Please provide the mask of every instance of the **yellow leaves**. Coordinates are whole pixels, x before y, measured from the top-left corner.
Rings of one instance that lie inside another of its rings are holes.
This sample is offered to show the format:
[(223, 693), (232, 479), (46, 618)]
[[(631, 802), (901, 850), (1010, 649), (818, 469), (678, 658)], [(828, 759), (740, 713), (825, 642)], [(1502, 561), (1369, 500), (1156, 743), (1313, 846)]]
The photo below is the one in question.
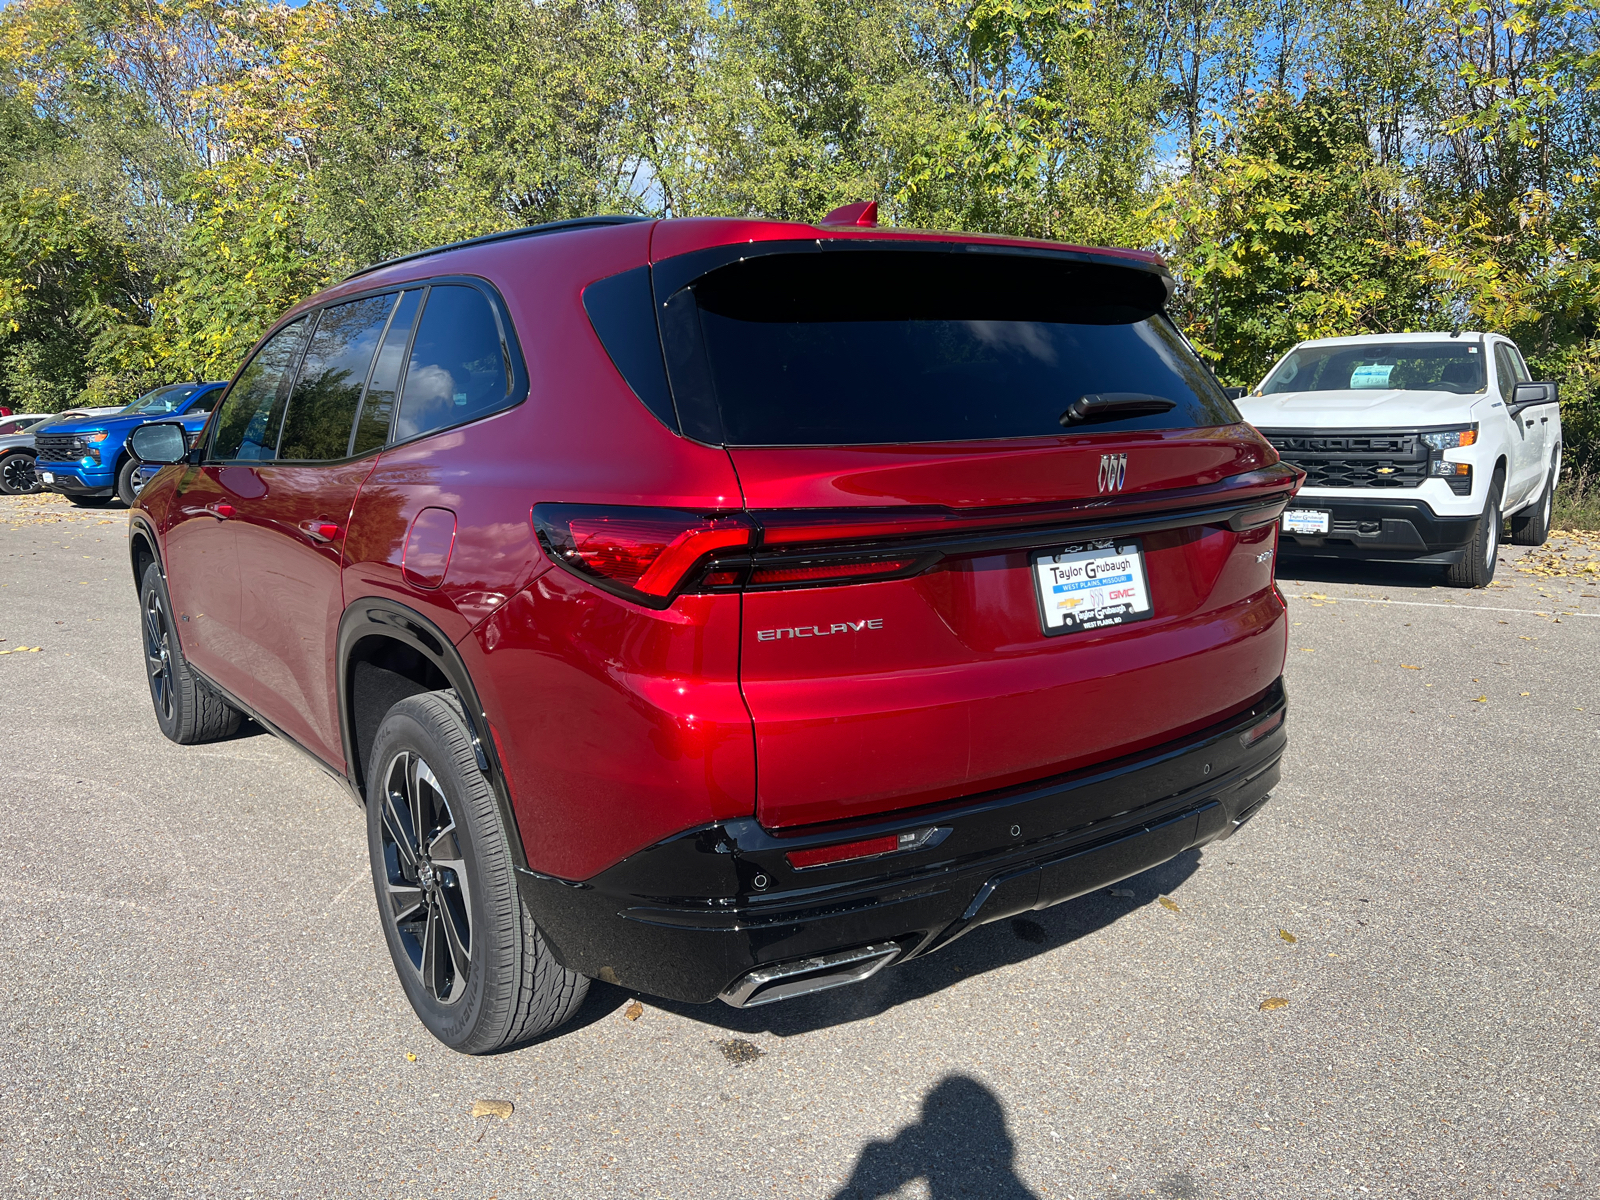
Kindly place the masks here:
[(1175, 913), (1181, 911), (1180, 906), (1166, 896), (1162, 896), (1158, 898), (1158, 903), (1163, 907)]
[(1289, 1003), (1288, 998), (1278, 997), (1270, 997), (1263, 1000), (1259, 1006), (1260, 1011), (1267, 1012), (1280, 1010), (1288, 1007)]
[(1278, 936), (1287, 943), (1292, 944), (1296, 944), (1298, 940), (1296, 936), (1281, 928), (1278, 931)]
[(514, 1105), (510, 1101), (490, 1099), (481, 1099), (474, 1102), (471, 1112), (473, 1118), (493, 1117), (503, 1120), (508, 1119), (514, 1111)]
[(1419, 665), (1414, 665), (1401, 663), (1400, 665), (1403, 669), (1420, 671), (1423, 668)]
[(1487, 695), (1482, 695), (1474, 700), (1473, 702), (1478, 703), (1487, 703)]
[(645, 1009), (641, 1002), (635, 999), (625, 1008), (623, 1016), (630, 1021), (636, 1021), (640, 1019), (644, 1013)]
[(408, 1051), (405, 1055), (406, 1060), (411, 1063), (418, 1061), (418, 1056), (414, 1053)]
[(42, 647), (37, 646), (33, 647), (19, 646), (10, 649), (0, 650), (0, 655), (22, 653), (36, 653), (41, 651)]

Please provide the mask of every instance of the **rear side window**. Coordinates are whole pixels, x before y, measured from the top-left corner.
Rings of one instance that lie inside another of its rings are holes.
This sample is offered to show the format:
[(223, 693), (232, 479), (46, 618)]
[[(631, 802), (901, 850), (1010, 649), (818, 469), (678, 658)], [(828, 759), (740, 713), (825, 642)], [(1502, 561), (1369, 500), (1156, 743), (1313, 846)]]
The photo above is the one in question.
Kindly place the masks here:
[(230, 391), (218, 420), (211, 455), (212, 459), (257, 461), (274, 458), (290, 386), (299, 357), (307, 323), (303, 317), (271, 336), (249, 362)]
[(466, 285), (435, 285), (428, 291), (407, 364), (394, 440), (401, 441), (481, 417), (508, 405), (512, 400), (510, 356), (496, 316), (483, 292)]
[(388, 439), (401, 372), (405, 362), (405, 350), (422, 296), (421, 290), (408, 290), (402, 294), (387, 328), (360, 411), (351, 452), (360, 455), (382, 447)]
[(1058, 258), (984, 253), (843, 250), (834, 252), (766, 255), (719, 267), (667, 299), (660, 311), (665, 357), (685, 434), (745, 447), (956, 441), (1062, 435), (1065, 409), (1085, 394), (1132, 393), (1172, 400), (1172, 409), (1075, 427), (1090, 432), (1211, 426), (1238, 421), (1237, 413), (1162, 311), (1166, 289), (1159, 278), (1142, 269)]
[(278, 457), (285, 460), (323, 461), (346, 458), (358, 408), (372, 363), (395, 300), (394, 292), (329, 306), (321, 311), (289, 403)]

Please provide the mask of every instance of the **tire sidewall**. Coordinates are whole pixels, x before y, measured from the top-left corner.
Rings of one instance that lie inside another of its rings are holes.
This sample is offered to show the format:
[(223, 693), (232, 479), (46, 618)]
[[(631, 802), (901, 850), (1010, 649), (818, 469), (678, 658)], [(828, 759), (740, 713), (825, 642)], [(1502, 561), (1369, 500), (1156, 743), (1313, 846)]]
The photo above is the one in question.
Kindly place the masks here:
[(137, 461), (130, 456), (122, 463), (117, 472), (115, 489), (117, 498), (121, 500), (126, 506), (131, 507), (137, 499), (137, 491), (133, 486), (133, 475), (139, 465)]
[(0, 458), (0, 473), (6, 469), (15, 469), (17, 465), (24, 461), (35, 464), (33, 468), (34, 480), (32, 488), (16, 489), (6, 485), (4, 481), (4, 475), (0, 474), (0, 494), (9, 495), (25, 495), (37, 493), (43, 487), (37, 477), (36, 456), (23, 451), (15, 451)]
[[(431, 695), (400, 702), (385, 718), (374, 741), (371, 757), (373, 768), (366, 807), (369, 857), (380, 923), (398, 977), (410, 1003), (430, 1033), (450, 1048), (471, 1053), (476, 1043), (485, 1041), (481, 1017), (488, 999), (487, 981), (503, 967), (499, 959), (517, 940), (501, 927), (506, 916), (490, 910), (483, 870), (484, 858), (510, 857), (503, 829), (484, 827), (474, 792), (489, 785), (475, 769), (468, 777), (435, 723), (451, 718), (438, 711), (419, 710), (418, 700), (436, 699)], [(407, 749), (423, 757), (443, 788), (457, 827), (458, 844), (467, 863), (470, 887), (471, 963), (466, 993), (455, 1003), (441, 1004), (427, 992), (416, 972), (385, 907), (381, 826), (388, 767), (395, 755)]]

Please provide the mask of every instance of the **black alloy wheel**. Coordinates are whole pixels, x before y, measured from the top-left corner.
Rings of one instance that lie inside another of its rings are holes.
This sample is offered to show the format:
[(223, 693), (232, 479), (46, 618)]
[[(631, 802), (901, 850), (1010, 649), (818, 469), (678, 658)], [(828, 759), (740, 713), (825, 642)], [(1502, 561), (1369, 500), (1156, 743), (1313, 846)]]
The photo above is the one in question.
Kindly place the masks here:
[(495, 789), (478, 764), (464, 709), (453, 690), (414, 694), (392, 706), (380, 724), (367, 760), (374, 766), (365, 789), (368, 846), (381, 925), (401, 986), (422, 1024), (443, 1044), (463, 1053), (483, 1054), (521, 1043), (567, 1021), (583, 1002), (589, 980), (563, 966), (544, 939), (518, 887), (510, 840), (515, 829), (502, 815)]
[(146, 566), (140, 586), (141, 636), (152, 703), (159, 726), (166, 737), (180, 744), (199, 744), (231, 736), (238, 728), (243, 715), (191, 671), (185, 661), (172, 615), (171, 601), (160, 567), (153, 561)]
[(434, 1001), (442, 1005), (458, 1004), (467, 989), (472, 967), (472, 932), (470, 887), (456, 822), (443, 788), (427, 761), (411, 750), (395, 754), (383, 772), (381, 837), (383, 854), (383, 899), (385, 919), (392, 922), (416, 979)]
[(37, 476), (35, 454), (25, 451), (15, 451), (0, 459), (0, 494), (11, 495), (20, 495), (36, 493), (43, 487)]
[(144, 618), (144, 648), (151, 695), (158, 721), (164, 731), (176, 724), (178, 702), (174, 690), (173, 642), (162, 589), (147, 586), (143, 596)]

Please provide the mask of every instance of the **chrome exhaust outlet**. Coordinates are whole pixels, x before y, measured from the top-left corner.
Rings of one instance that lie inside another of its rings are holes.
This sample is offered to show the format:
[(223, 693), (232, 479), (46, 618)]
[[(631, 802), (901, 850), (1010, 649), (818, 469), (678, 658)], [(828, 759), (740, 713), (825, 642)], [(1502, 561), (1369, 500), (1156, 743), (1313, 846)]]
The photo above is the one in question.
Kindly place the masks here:
[(902, 947), (891, 941), (753, 969), (741, 977), (720, 994), (720, 999), (736, 1008), (751, 1007), (797, 997), (865, 980), (898, 957)]

